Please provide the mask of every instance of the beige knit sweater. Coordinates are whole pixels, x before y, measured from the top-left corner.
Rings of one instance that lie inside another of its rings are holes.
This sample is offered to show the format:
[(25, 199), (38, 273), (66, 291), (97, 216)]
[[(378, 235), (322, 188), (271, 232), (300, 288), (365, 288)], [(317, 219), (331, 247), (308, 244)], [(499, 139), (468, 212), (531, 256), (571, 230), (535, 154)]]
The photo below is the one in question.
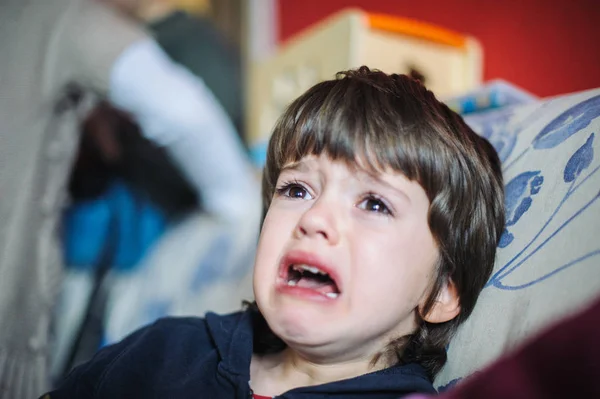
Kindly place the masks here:
[(56, 235), (58, 216), (63, 202), (68, 171), (76, 146), (79, 119), (85, 110), (85, 102), (57, 113), (53, 111), (67, 84), (73, 82), (89, 90), (105, 91), (108, 87), (111, 67), (121, 52), (133, 42), (146, 36), (141, 29), (108, 9), (98, 0), (0, 0), (0, 398), (36, 398), (48, 387), (47, 365), (49, 325), (62, 270)]

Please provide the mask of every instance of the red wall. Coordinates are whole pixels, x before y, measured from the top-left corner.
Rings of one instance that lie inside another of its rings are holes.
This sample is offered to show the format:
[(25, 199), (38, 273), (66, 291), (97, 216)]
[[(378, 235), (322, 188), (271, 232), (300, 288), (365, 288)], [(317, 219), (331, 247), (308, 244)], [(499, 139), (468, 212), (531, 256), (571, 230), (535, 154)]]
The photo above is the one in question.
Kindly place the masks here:
[(345, 7), (354, 6), (370, 11), (381, 12), (419, 19), (474, 36), (484, 45), (484, 80), (502, 78), (518, 85), (541, 97), (600, 87), (600, 0), (373, 0), (278, 0), (280, 40), (285, 40), (295, 33), (326, 16)]

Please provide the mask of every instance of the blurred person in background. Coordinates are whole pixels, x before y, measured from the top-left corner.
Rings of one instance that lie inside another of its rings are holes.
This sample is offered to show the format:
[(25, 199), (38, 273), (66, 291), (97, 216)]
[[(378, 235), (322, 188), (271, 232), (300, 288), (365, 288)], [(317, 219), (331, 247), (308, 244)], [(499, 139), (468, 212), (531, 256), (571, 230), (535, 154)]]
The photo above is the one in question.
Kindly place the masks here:
[[(93, 199), (79, 198), (68, 210), (63, 234), (68, 272), (57, 311), (56, 344), (53, 354), (53, 376), (58, 377), (80, 362), (88, 359), (99, 345), (117, 341), (129, 333), (161, 316), (198, 314), (217, 309), (224, 313), (239, 309), (240, 302), (251, 297), (249, 278), (258, 223), (249, 215), (233, 229), (211, 220), (211, 213), (201, 210), (179, 218), (177, 223), (164, 223), (165, 202), (155, 209), (155, 201), (166, 188), (160, 184), (160, 179), (142, 179), (147, 189), (155, 187), (154, 198), (148, 198), (148, 205), (131, 184), (136, 182), (118, 180)], [(242, 137), (242, 101), (241, 62), (238, 50), (203, 16), (210, 2), (203, 0), (101, 0), (120, 9), (127, 16), (147, 26), (162, 49), (175, 61), (188, 69), (207, 85)], [(146, 170), (150, 159), (137, 159), (138, 148), (129, 145), (123, 158), (136, 158), (126, 164), (132, 170)], [(78, 180), (86, 186), (94, 183), (98, 168), (81, 168), (78, 162), (76, 169)], [(133, 128), (124, 120), (108, 129), (129, 131)], [(115, 220), (117, 233), (106, 235), (109, 217)], [(165, 165), (165, 160), (154, 151), (147, 154), (158, 156), (154, 161)], [(103, 250), (114, 240), (110, 253)], [(167, 199), (177, 200), (176, 195), (170, 194)], [(134, 141), (144, 149), (143, 141)], [(95, 142), (98, 148), (107, 143)], [(113, 113), (111, 119), (121, 119)]]
[(134, 273), (143, 258), (160, 239), (166, 231), (199, 208), (198, 196), (163, 148), (156, 145), (143, 136), (138, 125), (125, 113), (102, 101), (92, 110), (83, 123), (79, 147), (68, 185), (70, 203), (65, 211), (62, 226), (63, 255), (66, 268), (59, 301), (53, 321), (54, 343), (52, 353), (52, 377), (58, 380), (76, 364), (91, 357), (103, 342), (106, 302), (112, 289), (111, 279), (123, 274)]
[(217, 29), (210, 20), (202, 15), (207, 13), (209, 6), (209, 0), (194, 0), (195, 12), (190, 12), (190, 1), (176, 0), (104, 0), (112, 4), (128, 15), (144, 23), (153, 34), (158, 44), (173, 60), (182, 65), (201, 78), (217, 99), (233, 123), (241, 137), (243, 137), (243, 91), (241, 58), (239, 50)]
[[(200, 211), (178, 217), (175, 223), (165, 212), (173, 213), (171, 208), (180, 202), (174, 193), (165, 194), (168, 181), (135, 174), (139, 181), (128, 179), (124, 181), (110, 173), (111, 182), (105, 183), (102, 192), (98, 194), (98, 171), (107, 170), (103, 167), (91, 167), (88, 162), (77, 162), (75, 173), (79, 186), (96, 186), (94, 198), (73, 195), (75, 200), (66, 215), (63, 237), (65, 247), (67, 272), (55, 320), (56, 345), (53, 352), (52, 375), (58, 379), (75, 365), (88, 359), (100, 345), (120, 340), (124, 336), (161, 316), (198, 314), (217, 309), (224, 313), (239, 309), (240, 302), (251, 297), (249, 279), (255, 230), (251, 215), (232, 230), (210, 219), (212, 214)], [(103, 0), (149, 28), (160, 46), (170, 57), (200, 78), (215, 96), (242, 137), (242, 100), (241, 65), (239, 53), (208, 19), (198, 15), (198, 11), (205, 15), (208, 1), (193, 1), (193, 12), (188, 12), (192, 2), (179, 0)], [(167, 160), (155, 151), (148, 151), (142, 140), (134, 140), (124, 147), (125, 172), (147, 170), (155, 164), (154, 172), (166, 171)], [(116, 134), (121, 130), (128, 138), (136, 127), (108, 107), (102, 107), (100, 114), (114, 121), (108, 126), (96, 115), (93, 124)], [(112, 148), (104, 141), (84, 141), (105, 152)], [(149, 199), (140, 194), (140, 188), (151, 191)], [(107, 235), (110, 224), (117, 231)], [(145, 187), (134, 187), (144, 182)]]
[(130, 113), (140, 125), (145, 136), (166, 150), (200, 197), (205, 210), (224, 223), (236, 224), (250, 213), (260, 212), (259, 189), (234, 128), (226, 114), (203, 83), (188, 71), (173, 63), (150, 36), (136, 24), (118, 15), (99, 0), (5, 0), (0, 3), (0, 163), (0, 343), (0, 398), (31, 398), (48, 388), (49, 325), (62, 273), (62, 262), (56, 231), (65, 196), (69, 171), (78, 143), (78, 126), (96, 101), (95, 93), (104, 94), (116, 106)]

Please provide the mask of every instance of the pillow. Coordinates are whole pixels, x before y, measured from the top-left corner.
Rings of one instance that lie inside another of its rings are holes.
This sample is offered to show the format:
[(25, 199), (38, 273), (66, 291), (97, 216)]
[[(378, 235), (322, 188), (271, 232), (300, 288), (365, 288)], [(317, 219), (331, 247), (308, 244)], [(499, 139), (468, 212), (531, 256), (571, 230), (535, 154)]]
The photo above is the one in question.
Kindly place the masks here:
[(459, 330), (449, 347), (449, 361), (435, 380), (436, 388), (443, 390), (504, 354), (525, 339), (556, 320), (583, 307), (600, 294), (600, 110), (600, 88), (572, 95), (559, 97), (532, 104), (503, 109), (466, 118), (467, 122), (479, 133), (489, 139), (497, 150), (503, 163), (506, 191), (507, 224), (500, 243), (493, 275), (483, 291), (472, 315)]

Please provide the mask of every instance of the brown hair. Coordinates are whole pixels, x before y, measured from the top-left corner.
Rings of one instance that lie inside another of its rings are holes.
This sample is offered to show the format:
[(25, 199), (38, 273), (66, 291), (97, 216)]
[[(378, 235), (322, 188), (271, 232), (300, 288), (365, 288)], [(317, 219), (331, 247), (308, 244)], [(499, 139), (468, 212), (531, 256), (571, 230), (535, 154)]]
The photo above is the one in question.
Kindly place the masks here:
[(404, 75), (390, 75), (362, 66), (360, 69), (337, 73), (336, 79), (317, 84), (291, 104), (276, 124), (268, 149), (263, 179), (263, 196), (265, 213), (270, 205), (281, 169), (289, 163), (298, 161), (305, 156), (325, 154), (333, 160), (338, 160), (376, 172), (390, 168), (403, 174), (423, 187), (430, 201), (428, 224), (439, 250), (437, 273), (421, 315), (430, 311), (440, 290), (449, 278), (455, 284), (462, 309), (457, 317), (445, 323), (431, 324), (419, 319), (419, 328), (414, 334), (392, 341), (383, 355), (391, 356), (401, 363), (416, 362), (422, 364), (433, 379), (446, 361), (446, 347), (457, 328), (471, 313), (478, 297), (492, 271), (498, 241), (504, 226), (504, 194), (500, 161), (493, 147), (466, 125), (462, 118), (442, 103), (418, 81)]

